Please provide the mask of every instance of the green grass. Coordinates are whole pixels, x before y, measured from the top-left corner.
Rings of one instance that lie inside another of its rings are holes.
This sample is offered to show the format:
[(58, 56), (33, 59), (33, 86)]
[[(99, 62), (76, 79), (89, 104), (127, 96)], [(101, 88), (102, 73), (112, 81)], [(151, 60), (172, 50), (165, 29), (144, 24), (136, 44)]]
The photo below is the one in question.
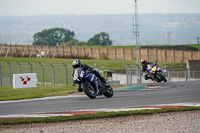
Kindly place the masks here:
[[(95, 63), (96, 64), (101, 67), (101, 70), (125, 70), (123, 64), (130, 64), (130, 65), (135, 67), (136, 66), (136, 62), (135, 61), (127, 60), (95, 60), (81, 59), (82, 64), (88, 64), (90, 66), (94, 67)], [(64, 63), (70, 65), (67, 67), (71, 67), (71, 64), (74, 59), (69, 59), (51, 58), (43, 58), (39, 59), (35, 58), (0, 58), (0, 63), (3, 62), (7, 62), (5, 61), (11, 62), (28, 63), (28, 62), (33, 63), (39, 63), (39, 62), (43, 64), (60, 64)], [(160, 61), (157, 63), (161, 66), (166, 66), (174, 68), (181, 68), (181, 66), (186, 66), (186, 63), (169, 63)]]
[[(24, 99), (37, 98), (44, 97), (52, 95), (58, 95), (58, 93), (66, 93), (72, 91), (73, 91), (74, 87), (72, 87), (72, 79), (71, 72), (72, 70), (71, 65), (71, 61), (72, 63), (73, 59), (57, 59), (45, 58), (41, 59), (29, 58), (0, 58), (1, 67), (2, 71), (2, 76), (3, 78), (7, 78), (8, 81), (9, 79), (9, 69), (7, 65), (6, 65), (6, 61), (13, 62), (10, 64), (13, 64), (12, 69), (12, 73), (18, 73), (18, 67), (15, 62), (19, 62), (22, 64), (26, 64), (29, 62), (37, 64), (37, 66), (33, 67), (34, 72), (37, 73), (37, 78), (41, 83), (41, 68), (37, 63), (41, 62), (41, 63), (45, 65), (49, 65), (50, 63), (55, 64), (60, 64), (65, 63), (70, 65), (70, 66), (67, 67), (70, 67), (68, 74), (68, 79), (69, 85), (67, 86), (45, 86), (39, 85), (38, 87), (34, 88), (14, 89), (10, 86), (5, 87), (5, 86), (0, 87), (0, 101), (11, 100)], [(125, 70), (123, 64), (129, 64), (133, 66), (135, 66), (135, 61), (115, 60), (81, 60), (83, 64), (87, 64), (90, 66), (94, 66), (94, 64), (98, 64), (101, 68), (101, 70)], [(65, 80), (65, 71), (64, 66), (60, 65), (62, 67), (57, 67), (56, 72), (56, 83), (59, 84), (66, 84), (64, 78)], [(186, 67), (186, 63), (172, 63), (158, 62), (161, 67), (166, 66), (170, 67), (171, 68), (181, 68), (182, 66)], [(53, 81), (52, 68), (49, 67), (45, 69), (46, 74), (45, 75), (45, 82), (50, 83)], [(23, 73), (28, 73), (30, 67), (27, 65), (27, 67), (23, 69)]]
[[(125, 48), (130, 49), (130, 48), (135, 49), (136, 47), (136, 45), (130, 45), (128, 46), (88, 46), (91, 48), (124, 48), (127, 49)], [(73, 46), (76, 47), (89, 47), (87, 46)]]
[[(127, 46), (90, 46), (89, 47), (94, 48), (119, 48), (132, 49), (136, 49), (136, 45), (131, 45)], [(162, 46), (160, 47), (165, 46), (176, 46), (175, 44), (171, 44), (169, 45), (138, 45), (141, 47), (148, 46), (155, 47), (159, 47)], [(200, 45), (199, 47), (200, 44), (178, 44), (177, 46), (182, 45), (188, 45), (189, 46), (198, 48), (200, 51)], [(89, 46), (75, 46), (76, 47), (87, 47)]]
[[(153, 47), (157, 47), (168, 46), (180, 46), (178, 45), (141, 45), (141, 47), (149, 46)], [(184, 45), (196, 48), (199, 50), (200, 50), (200, 44), (184, 44)], [(180, 43), (180, 45), (181, 45), (181, 44)]]
[(189, 44), (188, 46), (194, 47), (200, 50), (200, 44)]
[(141, 47), (147, 47), (145, 46), (156, 47), (169, 46), (176, 46), (174, 45), (141, 45)]
[[(0, 101), (16, 100), (27, 99), (39, 98), (53, 96), (61, 96), (68, 95), (72, 93), (77, 92), (76, 86), (70, 86), (72, 85), (64, 86), (52, 86), (46, 85), (48, 86), (42, 85), (38, 85), (37, 87), (31, 88), (23, 88), (13, 89), (13, 87), (11, 86), (0, 86)], [(120, 86), (118, 85), (112, 85), (113, 88), (117, 88)]]
[(140, 115), (151, 115), (159, 113), (167, 113), (171, 112), (186, 111), (200, 110), (200, 107), (186, 107), (184, 108), (170, 108), (160, 109), (148, 110), (150, 109), (144, 110), (127, 111), (113, 112), (102, 112), (95, 114), (80, 115), (68, 116), (61, 116), (53, 117), (39, 118), (35, 118), (17, 119), (8, 119), (2, 120), (0, 121), (0, 125), (16, 124), (20, 124), (37, 123), (42, 123), (59, 122), (71, 121), (80, 120), (96, 119), (107, 118), (112, 118), (116, 117), (125, 116)]
[(49, 96), (60, 95), (66, 95), (70, 93), (75, 92), (77, 91), (75, 86), (48, 86), (38, 85), (37, 87), (31, 88), (27, 88), (13, 89), (13, 87), (11, 86), (1, 86), (0, 89), (0, 101), (14, 100), (25, 99), (40, 98)]
[(43, 64), (51, 64), (49, 63), (54, 64), (62, 64), (60, 63), (71, 64), (73, 60), (74, 59), (70, 59), (54, 58), (13, 58), (7, 57), (9, 58), (0, 58), (0, 62), (8, 62), (6, 61), (10, 62), (14, 62), (25, 63), (31, 62), (29, 63), (39, 63), (39, 62)]
[[(39, 62), (43, 64), (60, 64), (64, 63), (70, 65), (69, 67), (71, 67), (72, 61), (75, 59), (68, 59), (52, 58), (44, 58), (40, 59), (34, 58), (0, 58), (0, 62), (7, 62), (5, 61), (11, 62), (28, 63), (28, 62), (33, 63), (39, 63)], [(124, 69), (123, 64), (133, 64), (131, 65), (135, 64), (135, 61), (119, 60), (93, 60), (81, 59), (81, 62), (84, 64), (88, 64), (90, 66), (94, 66), (94, 64), (96, 64), (100, 66), (102, 70), (115, 69)]]

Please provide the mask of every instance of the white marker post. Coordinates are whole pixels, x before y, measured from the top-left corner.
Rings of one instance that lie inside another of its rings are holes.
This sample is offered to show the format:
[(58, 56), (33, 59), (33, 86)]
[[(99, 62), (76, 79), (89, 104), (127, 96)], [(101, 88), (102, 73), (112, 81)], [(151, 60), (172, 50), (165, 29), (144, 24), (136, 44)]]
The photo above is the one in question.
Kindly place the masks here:
[(14, 89), (18, 88), (22, 88), (35, 87), (37, 86), (36, 83), (37, 82), (36, 73), (25, 73), (23, 74), (13, 74), (13, 87)]

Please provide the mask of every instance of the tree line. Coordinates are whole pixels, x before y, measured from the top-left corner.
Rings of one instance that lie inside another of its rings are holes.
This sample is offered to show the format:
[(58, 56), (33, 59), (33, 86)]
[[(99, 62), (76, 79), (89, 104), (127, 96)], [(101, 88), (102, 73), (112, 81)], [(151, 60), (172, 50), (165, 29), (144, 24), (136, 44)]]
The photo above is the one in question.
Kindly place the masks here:
[(33, 45), (39, 45), (56, 46), (92, 46), (108, 46), (112, 45), (112, 41), (110, 40), (110, 36), (109, 34), (105, 32), (101, 32), (97, 34), (96, 34), (92, 37), (86, 42), (80, 42), (75, 38), (75, 34), (74, 32), (69, 30), (70, 29), (58, 28), (52, 28), (48, 29), (45, 29), (40, 32), (35, 33), (33, 37)]

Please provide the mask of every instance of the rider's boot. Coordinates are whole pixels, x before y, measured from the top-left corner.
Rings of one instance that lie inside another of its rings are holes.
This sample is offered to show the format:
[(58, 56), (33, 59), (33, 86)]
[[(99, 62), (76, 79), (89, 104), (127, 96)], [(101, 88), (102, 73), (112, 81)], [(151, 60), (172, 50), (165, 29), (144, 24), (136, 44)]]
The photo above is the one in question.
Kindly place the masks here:
[(150, 77), (147, 76), (145, 80), (151, 79), (153, 82), (153, 78), (151, 77)]
[(103, 83), (104, 87), (109, 87), (110, 86), (107, 82), (104, 77), (100, 75), (100, 73), (94, 70), (91, 72), (96, 75), (101, 81)]
[(102, 82), (104, 86), (105, 87), (109, 87), (110, 86), (107, 82), (104, 77), (101, 76), (100, 79)]

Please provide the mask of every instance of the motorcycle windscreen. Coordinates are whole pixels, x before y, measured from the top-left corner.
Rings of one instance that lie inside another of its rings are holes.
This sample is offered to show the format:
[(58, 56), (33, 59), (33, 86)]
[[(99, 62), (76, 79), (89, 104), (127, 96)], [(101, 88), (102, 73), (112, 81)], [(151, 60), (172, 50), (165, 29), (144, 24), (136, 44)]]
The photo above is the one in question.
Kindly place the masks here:
[(74, 73), (73, 78), (74, 83), (78, 83), (80, 81), (80, 77), (83, 75), (81, 75), (83, 70), (84, 73), (83, 68), (80, 67), (80, 68), (75, 69)]

